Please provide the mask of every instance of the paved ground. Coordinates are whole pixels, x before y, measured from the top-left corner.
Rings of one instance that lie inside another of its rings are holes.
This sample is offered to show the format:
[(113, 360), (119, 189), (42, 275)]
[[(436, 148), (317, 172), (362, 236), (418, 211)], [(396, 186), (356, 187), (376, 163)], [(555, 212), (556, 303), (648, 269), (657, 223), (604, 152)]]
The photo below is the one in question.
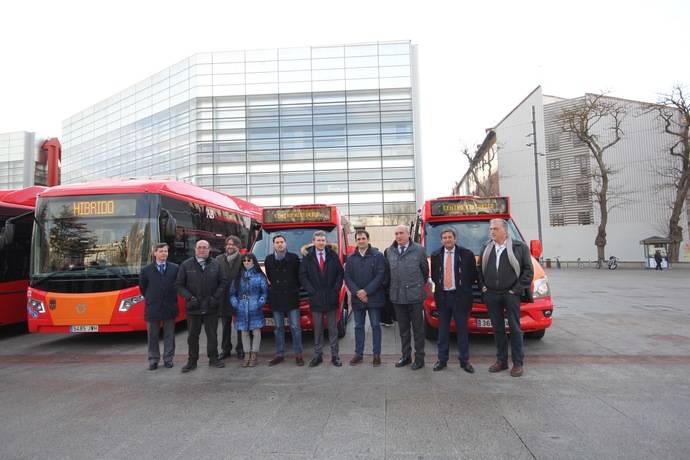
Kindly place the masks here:
[[(556, 305), (554, 324), (542, 341), (526, 341), (526, 374), (521, 378), (486, 372), (494, 357), (491, 337), (472, 337), (471, 347), (477, 374), (467, 375), (454, 363), (442, 373), (431, 372), (436, 344), (427, 341), (427, 367), (420, 371), (393, 368), (399, 349), (396, 329), (384, 328), (384, 366), (372, 369), (369, 355), (360, 367), (297, 368), (289, 362), (271, 369), (266, 365), (273, 347), (272, 337), (265, 337), (259, 368), (241, 369), (237, 360), (228, 360), (226, 369), (210, 369), (202, 362), (198, 371), (184, 375), (179, 372), (187, 351), (185, 330), (178, 332), (176, 368), (146, 371), (144, 334), (90, 336), (30, 335), (0, 329), (0, 458), (334, 458), (688, 458), (690, 423), (690, 275), (687, 271), (583, 270), (550, 270)], [(350, 359), (354, 343), (351, 319), (347, 337), (340, 342), (344, 362)]]

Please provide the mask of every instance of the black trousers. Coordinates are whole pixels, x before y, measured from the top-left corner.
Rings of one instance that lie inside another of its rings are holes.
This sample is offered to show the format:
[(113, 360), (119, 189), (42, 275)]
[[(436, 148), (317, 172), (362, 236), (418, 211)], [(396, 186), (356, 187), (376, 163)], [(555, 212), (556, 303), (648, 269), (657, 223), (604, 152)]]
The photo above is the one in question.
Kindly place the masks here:
[(510, 343), (512, 360), (514, 365), (522, 367), (524, 358), (523, 347), (523, 335), (520, 325), (520, 305), (521, 301), (519, 296), (515, 294), (493, 292), (489, 291), (484, 293), (484, 298), (486, 302), (492, 325), (497, 352), (497, 361), (508, 364), (508, 340), (505, 327), (506, 318), (510, 329)]
[(381, 310), (381, 317), (380, 321), (387, 324), (392, 324), (396, 320), (395, 311), (392, 303), (387, 293), (385, 295), (385, 302), (383, 307)]
[(160, 360), (160, 349), (159, 345), (161, 322), (163, 325), (163, 331), (164, 353), (163, 359), (165, 363), (172, 363), (175, 351), (175, 318), (159, 321), (147, 321), (148, 356), (149, 362), (158, 364)]
[(207, 339), (207, 355), (210, 361), (214, 361), (218, 359), (217, 340), (218, 318), (218, 314), (206, 314), (202, 315), (188, 315), (187, 319), (188, 327), (188, 336), (189, 360), (194, 362), (198, 361), (199, 355), (199, 338), (202, 326), (203, 324)]
[(438, 360), (442, 362), (447, 362), (449, 357), (450, 323), (454, 317), (456, 324), (458, 349), (460, 362), (465, 362), (469, 361), (468, 320), (470, 312), (472, 308), (472, 294), (454, 290), (449, 291), (444, 291), (440, 294), (445, 298), (442, 306), (437, 305), (439, 316), (438, 341)]
[(414, 335), (415, 359), (423, 361), (425, 354), (424, 350), (425, 340), (424, 330), (423, 307), (422, 302), (411, 304), (394, 304), (401, 341), (402, 357), (407, 358), (411, 358), (411, 336)]
[[(232, 333), (232, 316), (220, 316), (219, 320), (221, 324), (221, 351), (228, 357), (232, 352), (231, 331)], [(237, 334), (236, 351), (242, 351), (243, 349), (242, 341), (240, 332)]]

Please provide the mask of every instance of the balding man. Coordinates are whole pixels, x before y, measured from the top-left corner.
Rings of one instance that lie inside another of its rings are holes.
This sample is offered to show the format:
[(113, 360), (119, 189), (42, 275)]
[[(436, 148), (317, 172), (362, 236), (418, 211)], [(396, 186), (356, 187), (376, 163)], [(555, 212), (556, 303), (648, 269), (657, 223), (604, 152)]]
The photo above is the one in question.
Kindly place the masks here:
[(520, 311), (521, 297), (532, 298), (531, 285), (533, 274), (533, 268), (529, 248), (520, 240), (511, 238), (508, 232), (508, 223), (502, 219), (491, 219), (490, 224), (490, 241), (480, 250), (480, 264), (479, 281), (490, 316), (497, 350), (497, 360), (488, 370), (493, 373), (508, 369), (508, 354), (505, 327), (506, 316), (510, 330), (511, 352), (513, 364), (510, 374), (514, 377), (520, 377), (523, 373), (523, 336), (520, 325)]
[(411, 367), (414, 371), (424, 367), (424, 347), (425, 343), (423, 311), (423, 302), (426, 296), (425, 287), (429, 274), (426, 250), (422, 246), (410, 240), (409, 228), (404, 225), (398, 225), (395, 230), (395, 241), (385, 252), (390, 268), (390, 298), (393, 303), (398, 323), (401, 340), (402, 355), (395, 367), (404, 367), (412, 362), (411, 347), (411, 329), (414, 336), (415, 360)]
[(179, 294), (185, 299), (185, 306), (187, 315), (189, 356), (187, 364), (181, 369), (183, 373), (196, 369), (199, 356), (199, 335), (203, 324), (207, 338), (207, 353), (210, 366), (220, 368), (224, 367), (224, 362), (218, 359), (217, 340), (218, 315), (222, 297), (228, 295), (226, 291), (228, 282), (218, 262), (209, 256), (210, 248), (209, 242), (205, 240), (198, 240), (195, 246), (195, 256), (184, 261), (179, 267), (177, 278), (175, 283)]

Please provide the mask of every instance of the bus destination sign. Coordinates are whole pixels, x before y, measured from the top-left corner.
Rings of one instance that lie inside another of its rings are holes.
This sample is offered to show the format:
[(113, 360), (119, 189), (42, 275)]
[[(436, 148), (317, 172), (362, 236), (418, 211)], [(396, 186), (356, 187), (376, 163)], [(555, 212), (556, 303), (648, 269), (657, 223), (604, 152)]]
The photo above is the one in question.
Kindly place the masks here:
[(467, 216), (478, 215), (501, 214), (508, 214), (507, 198), (503, 197), (487, 198), (479, 198), (472, 198), (452, 200), (436, 200), (431, 202), (431, 216), (441, 217), (444, 216)]
[(331, 222), (331, 208), (327, 207), (320, 207), (316, 208), (278, 208), (264, 209), (263, 220), (263, 224), (303, 223), (326, 223)]
[(136, 215), (137, 201), (136, 199), (121, 198), (123, 199), (86, 199), (66, 200), (62, 199), (49, 202), (49, 214), (54, 218), (69, 216), (92, 218), (95, 217), (130, 217)]

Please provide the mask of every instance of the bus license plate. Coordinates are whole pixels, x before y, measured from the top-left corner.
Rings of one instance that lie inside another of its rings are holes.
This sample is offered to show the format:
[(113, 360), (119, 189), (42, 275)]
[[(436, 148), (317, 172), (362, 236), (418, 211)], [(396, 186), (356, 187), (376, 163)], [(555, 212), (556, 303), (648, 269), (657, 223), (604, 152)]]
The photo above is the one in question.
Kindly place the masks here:
[[(269, 327), (273, 327), (275, 326), (275, 322), (273, 318), (265, 318), (265, 325)], [(284, 318), (284, 324), (285, 326), (289, 325), (289, 318)]]
[(70, 327), (70, 333), (75, 333), (94, 332), (98, 332), (98, 325), (73, 325), (71, 326)]
[[(479, 328), (492, 328), (492, 324), (490, 319), (477, 318), (476, 321), (476, 326)], [(508, 328), (508, 321), (509, 320), (505, 319), (505, 327)]]

